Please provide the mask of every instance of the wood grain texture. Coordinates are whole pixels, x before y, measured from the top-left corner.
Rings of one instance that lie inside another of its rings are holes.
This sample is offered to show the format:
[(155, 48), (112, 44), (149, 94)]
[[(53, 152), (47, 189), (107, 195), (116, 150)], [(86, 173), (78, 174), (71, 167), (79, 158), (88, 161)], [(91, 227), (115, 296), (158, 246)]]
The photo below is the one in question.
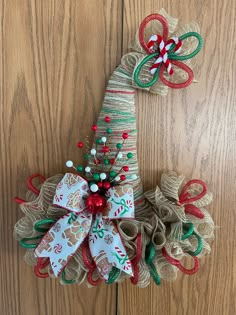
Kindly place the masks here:
[(198, 22), (205, 42), (203, 52), (196, 58), (201, 66), (197, 77), (200, 82), (180, 91), (170, 91), (168, 97), (164, 98), (141, 92), (137, 94), (137, 101), (139, 140), (139, 152), (141, 173), (145, 188), (149, 189), (159, 182), (161, 171), (173, 169), (192, 178), (201, 178), (207, 182), (210, 189), (214, 194), (214, 202), (209, 210), (219, 228), (216, 232), (216, 239), (213, 244), (212, 255), (201, 261), (201, 270), (195, 275), (190, 277), (179, 275), (176, 283), (168, 283), (163, 281), (160, 287), (153, 285), (143, 290), (124, 284), (119, 287), (118, 296), (119, 314), (170, 314), (189, 315), (198, 314), (207, 315), (235, 314), (236, 310), (235, 305), (235, 231), (236, 171), (236, 127), (235, 118), (236, 114), (235, 93), (235, 41), (231, 39), (235, 38), (235, 1), (231, 0), (221, 1), (210, 0), (206, 1), (189, 0), (185, 1), (157, 1), (153, 0), (139, 1), (124, 0), (123, 52), (127, 51), (128, 46), (132, 40), (140, 22), (147, 15), (153, 13), (164, 7), (170, 15), (179, 17), (181, 24), (194, 20)]
[(79, 1), (17, 0), (13, 1), (5, 0), (0, 4), (1, 38), (0, 68), (1, 138), (1, 209), (0, 213), (1, 231), (1, 267), (0, 271), (1, 283), (1, 314), (8, 315), (23, 314), (27, 315), (64, 314), (115, 314), (116, 286), (102, 286), (93, 290), (86, 287), (70, 286), (62, 287), (58, 281), (38, 279), (34, 276), (33, 271), (23, 260), (24, 252), (14, 240), (12, 234), (14, 224), (22, 215), (13, 202), (14, 195), (24, 196), (26, 189), (26, 180), (29, 175), (36, 172), (50, 176), (65, 170), (65, 161), (70, 158), (79, 162), (83, 160), (75, 143), (88, 135), (93, 136), (89, 126), (95, 122), (103, 99), (105, 86), (112, 71), (121, 57), (121, 29), (122, 3), (118, 1)]
[[(1, 283), (0, 295), (1, 315), (106, 314), (173, 314), (230, 315), (235, 313), (235, 254), (236, 152), (235, 55), (235, 0), (179, 1), (156, 0), (87, 0), (0, 0), (0, 137), (0, 172), (1, 206), (0, 217), (1, 241), (0, 275)], [(89, 126), (95, 122), (101, 106), (106, 84), (110, 75), (120, 60), (122, 53), (126, 53), (141, 20), (148, 14), (158, 11), (162, 7), (185, 23), (194, 20), (199, 23), (205, 43), (203, 52), (197, 57), (201, 66), (197, 76), (199, 82), (182, 91), (172, 91), (164, 98), (141, 92), (136, 93), (139, 134), (139, 152), (141, 173), (145, 188), (150, 188), (159, 182), (161, 171), (173, 169), (190, 177), (199, 177), (205, 180), (214, 195), (214, 203), (209, 210), (218, 226), (211, 256), (203, 260), (201, 269), (197, 275), (189, 277), (180, 275), (175, 283), (163, 282), (159, 288), (153, 285), (145, 289), (138, 289), (128, 282), (118, 286), (118, 298), (116, 286), (103, 286), (93, 289), (74, 286), (60, 286), (57, 281), (36, 279), (31, 268), (23, 262), (24, 252), (12, 237), (13, 225), (22, 215), (12, 201), (14, 195), (24, 196), (26, 189), (25, 181), (30, 174), (38, 172), (48, 176), (65, 171), (64, 163), (69, 158), (82, 164), (83, 160), (76, 147), (76, 142), (86, 136), (92, 137)]]

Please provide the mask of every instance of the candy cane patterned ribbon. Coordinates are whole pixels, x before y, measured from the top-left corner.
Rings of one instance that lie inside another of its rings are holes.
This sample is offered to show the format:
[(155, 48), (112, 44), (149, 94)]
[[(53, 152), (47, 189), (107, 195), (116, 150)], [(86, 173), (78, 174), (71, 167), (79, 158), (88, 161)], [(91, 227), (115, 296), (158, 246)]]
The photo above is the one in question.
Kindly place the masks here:
[(152, 35), (149, 40), (147, 46), (153, 53), (159, 51), (160, 55), (158, 56), (153, 64), (150, 69), (151, 74), (154, 74), (162, 62), (163, 62), (169, 75), (173, 75), (173, 69), (169, 58), (168, 57), (168, 52), (173, 44), (175, 44), (173, 51), (176, 53), (179, 53), (181, 49), (182, 43), (182, 41), (177, 37), (173, 37), (168, 40), (165, 43), (161, 35), (157, 34), (158, 35)]
[(61, 273), (80, 246), (84, 240), (88, 237), (90, 251), (94, 261), (102, 278), (107, 280), (110, 272), (113, 266), (132, 276), (133, 274), (131, 263), (123, 244), (121, 237), (116, 228), (112, 220), (125, 218), (134, 219), (134, 206), (133, 189), (128, 185), (122, 185), (113, 187), (108, 190), (106, 194), (106, 207), (102, 213), (92, 214), (86, 207), (86, 198), (91, 194), (87, 181), (78, 175), (74, 174), (66, 174), (58, 185), (56, 191), (54, 198), (54, 204), (68, 210), (68, 213), (60, 218), (50, 229), (45, 235), (39, 244), (35, 251), (36, 257), (49, 257), (52, 269), (56, 277)]

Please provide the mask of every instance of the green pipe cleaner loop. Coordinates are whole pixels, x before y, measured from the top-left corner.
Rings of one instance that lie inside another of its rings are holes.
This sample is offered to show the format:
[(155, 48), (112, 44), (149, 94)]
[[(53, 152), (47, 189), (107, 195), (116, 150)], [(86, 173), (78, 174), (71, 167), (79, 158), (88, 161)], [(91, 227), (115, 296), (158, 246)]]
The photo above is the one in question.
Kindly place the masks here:
[[(185, 39), (190, 37), (194, 37), (198, 39), (198, 45), (196, 49), (194, 51), (187, 55), (179, 55), (173, 52), (174, 53), (168, 53), (168, 58), (171, 60), (177, 60), (181, 61), (193, 58), (196, 54), (197, 55), (202, 48), (203, 44), (203, 40), (200, 34), (196, 32), (188, 32), (188, 33), (182, 35), (180, 38), (181, 41), (185, 40)], [(172, 47), (172, 45), (170, 49), (171, 51)], [(173, 46), (174, 48), (174, 43)]]
[[(197, 55), (202, 48), (203, 44), (203, 40), (200, 34), (196, 32), (189, 32), (179, 37), (181, 41), (183, 41), (188, 38), (193, 37), (197, 38), (198, 42), (198, 45), (196, 49), (192, 52), (187, 55), (180, 55), (176, 54), (173, 50), (176, 44), (172, 44), (169, 51), (167, 52), (168, 56), (168, 59), (173, 60), (182, 61), (193, 58), (193, 57)], [(154, 53), (150, 54), (149, 54), (144, 58), (136, 68), (134, 74), (134, 80), (137, 85), (142, 88), (147, 88), (151, 86), (156, 83), (159, 77), (159, 75), (161, 64), (160, 65), (157, 69), (154, 75), (152, 80), (146, 83), (140, 82), (139, 77), (139, 75), (141, 71), (143, 66), (150, 60), (155, 57), (157, 58), (159, 55), (158, 51)]]
[(149, 269), (150, 274), (154, 281), (156, 285), (160, 285), (161, 281), (160, 277), (157, 272), (154, 263), (153, 265), (153, 261), (155, 254), (155, 248), (152, 242), (150, 242), (147, 247), (146, 249), (145, 256), (145, 260), (147, 264), (150, 268)]
[(192, 256), (196, 256), (201, 253), (201, 252), (203, 248), (203, 243), (202, 239), (199, 235), (194, 232), (193, 232), (192, 236), (193, 235), (197, 238), (198, 242), (198, 246), (196, 250), (194, 252), (192, 251), (188, 251), (188, 255), (189, 254)]
[(111, 271), (109, 275), (109, 277), (106, 283), (108, 284), (112, 284), (118, 277), (120, 273), (120, 270), (117, 268), (113, 266)]
[[(194, 231), (194, 227), (192, 222), (188, 222), (190, 223), (185, 223), (187, 224), (182, 227), (184, 228), (182, 229), (187, 232), (185, 233), (181, 236), (181, 240), (185, 240), (190, 237), (193, 233)], [(187, 229), (186, 225), (188, 226), (188, 227)]]
[(152, 80), (151, 81), (147, 83), (143, 83), (139, 81), (139, 75), (144, 64), (153, 58), (159, 56), (159, 53), (152, 53), (154, 54), (147, 55), (141, 62), (137, 67), (134, 73), (134, 80), (137, 85), (142, 88), (146, 88), (151, 86), (156, 83), (156, 81), (158, 80), (160, 69), (160, 65), (157, 69), (154, 75)]
[(54, 219), (46, 218), (48, 219), (43, 219), (35, 223), (34, 228), (37, 232), (46, 232), (50, 229), (48, 228), (41, 228), (42, 225), (51, 224), (52, 224), (56, 221)]
[(74, 279), (68, 280), (66, 278), (66, 273), (64, 269), (62, 272), (61, 278), (62, 280), (65, 284), (71, 284), (75, 283), (75, 280)]
[(151, 270), (150, 268), (150, 273), (156, 285), (160, 285), (161, 283), (161, 279), (157, 272), (155, 267), (153, 263), (150, 264)]
[(42, 239), (43, 235), (39, 235), (41, 236), (37, 236), (29, 238), (24, 238), (19, 241), (21, 242), (19, 242), (21, 247), (28, 249), (33, 249), (37, 247), (38, 246), (38, 242), (36, 243), (27, 243), (35, 240), (37, 240)]
[(151, 264), (154, 258), (155, 254), (155, 248), (152, 242), (150, 242), (147, 247), (146, 250), (145, 257), (146, 257), (145, 259), (147, 264)]

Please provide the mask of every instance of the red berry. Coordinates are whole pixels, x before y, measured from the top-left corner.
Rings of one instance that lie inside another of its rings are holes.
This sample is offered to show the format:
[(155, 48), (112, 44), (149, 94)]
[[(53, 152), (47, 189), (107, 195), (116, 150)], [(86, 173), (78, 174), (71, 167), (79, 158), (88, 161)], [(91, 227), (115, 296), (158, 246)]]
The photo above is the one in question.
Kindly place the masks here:
[(106, 190), (108, 190), (109, 189), (111, 185), (110, 182), (104, 182), (103, 184), (103, 188)]
[(116, 161), (115, 162), (115, 158), (111, 158), (110, 160), (110, 164), (114, 165)]
[(122, 136), (123, 139), (127, 139), (129, 137), (128, 133), (123, 133)]
[(107, 153), (109, 151), (109, 147), (107, 146), (103, 146), (102, 148), (102, 152), (105, 153)]
[(125, 175), (120, 175), (120, 180), (123, 181), (127, 178), (126, 177)]
[(94, 159), (94, 164), (98, 165), (99, 164), (102, 162), (98, 159), (96, 159), (95, 161)]
[(78, 148), (82, 148), (83, 147), (83, 143), (82, 142), (78, 142), (77, 145)]
[(93, 131), (96, 131), (98, 129), (97, 125), (93, 125), (92, 128)]
[(102, 188), (103, 187), (103, 183), (102, 182), (98, 182), (97, 184), (99, 188)]
[(123, 166), (123, 170), (126, 172), (130, 171), (129, 170), (129, 167), (127, 166)]
[(109, 116), (106, 116), (104, 119), (105, 122), (108, 123), (112, 120), (111, 119)]

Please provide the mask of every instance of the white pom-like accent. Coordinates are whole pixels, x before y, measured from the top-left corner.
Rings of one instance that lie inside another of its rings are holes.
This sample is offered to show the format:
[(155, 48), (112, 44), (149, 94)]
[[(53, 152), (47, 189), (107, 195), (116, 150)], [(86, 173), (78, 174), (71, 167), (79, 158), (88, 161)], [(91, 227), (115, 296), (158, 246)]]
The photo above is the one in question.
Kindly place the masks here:
[(106, 174), (105, 173), (101, 173), (100, 176), (100, 177), (102, 180), (106, 179)]
[(96, 155), (96, 149), (93, 149), (90, 151), (92, 155)]
[(89, 173), (91, 170), (91, 168), (87, 166), (86, 168), (85, 166), (85, 172)]
[(73, 167), (73, 162), (70, 160), (69, 160), (66, 162), (66, 166), (69, 168)]
[(96, 184), (92, 184), (90, 187), (90, 190), (93, 192), (97, 192), (98, 190), (98, 186)]
[(118, 153), (117, 158), (120, 159), (124, 156), (123, 155), (120, 151), (120, 153)]
[(102, 137), (101, 140), (103, 143), (106, 143), (107, 139), (106, 137)]
[(120, 176), (116, 176), (115, 179), (115, 181), (118, 181), (116, 182), (120, 181)]

